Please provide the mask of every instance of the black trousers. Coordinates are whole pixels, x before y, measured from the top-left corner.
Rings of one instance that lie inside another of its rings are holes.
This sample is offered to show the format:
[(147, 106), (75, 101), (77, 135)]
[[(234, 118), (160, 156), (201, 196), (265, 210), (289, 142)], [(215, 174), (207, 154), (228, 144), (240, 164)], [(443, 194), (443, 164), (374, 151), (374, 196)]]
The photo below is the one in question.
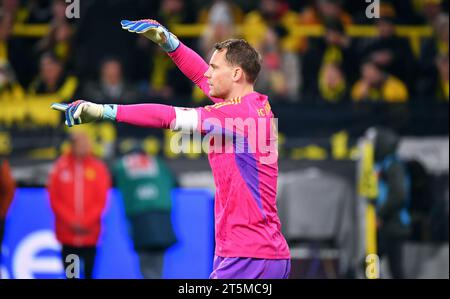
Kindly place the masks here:
[(405, 278), (404, 276), (403, 263), (403, 239), (390, 236), (386, 236), (384, 233), (379, 233), (378, 238), (378, 254), (380, 258), (387, 257), (388, 261), (389, 268), (392, 275), (392, 278), (397, 279), (401, 279)]
[(95, 247), (75, 247), (66, 245), (62, 245), (62, 259), (65, 271), (67, 278), (77, 278), (70, 276), (70, 270), (73, 265), (74, 259), (72, 259), (70, 255), (76, 255), (80, 262), (80, 268), (79, 270), (81, 278), (92, 279), (92, 276), (94, 267), (97, 248)]
[(163, 250), (154, 251), (148, 250), (139, 250), (137, 252), (139, 257), (139, 261), (141, 273), (144, 279), (161, 279), (163, 272), (164, 257), (165, 251)]

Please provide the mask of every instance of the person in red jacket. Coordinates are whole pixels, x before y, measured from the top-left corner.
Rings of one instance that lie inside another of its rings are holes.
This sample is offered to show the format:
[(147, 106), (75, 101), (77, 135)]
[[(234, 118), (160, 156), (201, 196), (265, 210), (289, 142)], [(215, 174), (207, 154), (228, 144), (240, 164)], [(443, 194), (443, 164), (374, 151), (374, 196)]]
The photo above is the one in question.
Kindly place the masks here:
[[(78, 132), (71, 135), (71, 149), (68, 154), (63, 155), (57, 160), (51, 173), (48, 188), (51, 206), (55, 216), (56, 239), (62, 244), (62, 258), (67, 277), (69, 266), (77, 273), (84, 273), (84, 277), (90, 279), (92, 275), (96, 253), (96, 245), (100, 234), (102, 213), (105, 207), (108, 191), (111, 186), (111, 180), (109, 172), (105, 164), (92, 155), (89, 139), (86, 134)], [(83, 266), (81, 271), (74, 268), (74, 263), (78, 259)], [(73, 257), (69, 255), (76, 255), (79, 259)], [(77, 275), (72, 273), (70, 278)]]
[[(0, 156), (0, 263), (2, 256), (2, 250), (1, 252), (5, 225), (5, 221), (8, 210), (11, 203), (14, 197), (16, 185), (14, 178), (12, 176), (10, 167), (8, 161)], [(0, 279), (1, 277), (1, 270), (0, 272)]]

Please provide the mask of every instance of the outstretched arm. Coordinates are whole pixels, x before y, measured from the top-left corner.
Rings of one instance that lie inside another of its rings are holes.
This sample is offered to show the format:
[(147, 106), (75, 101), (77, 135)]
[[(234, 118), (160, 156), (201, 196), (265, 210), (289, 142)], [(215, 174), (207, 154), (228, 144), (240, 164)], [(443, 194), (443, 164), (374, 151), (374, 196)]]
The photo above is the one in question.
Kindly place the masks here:
[(176, 117), (175, 109), (171, 106), (158, 104), (138, 104), (136, 105), (118, 105), (117, 113), (116, 117), (116, 121), (133, 125), (143, 127), (159, 128), (170, 129), (174, 127), (174, 121)]
[(186, 76), (194, 83), (215, 103), (224, 101), (223, 99), (215, 98), (209, 95), (210, 88), (204, 75), (208, 68), (208, 64), (195, 52), (179, 41), (177, 37), (170, 32), (163, 26), (155, 20), (145, 19), (147, 20), (132, 21), (124, 20), (121, 22), (122, 28), (132, 32), (140, 34), (151, 40), (160, 46), (163, 50), (167, 52), (169, 56), (183, 73)]
[(66, 123), (69, 127), (98, 120), (110, 120), (129, 124), (137, 126), (146, 127), (188, 131), (194, 131), (198, 126), (199, 119), (197, 109), (182, 108), (158, 104), (115, 105), (102, 105), (84, 101), (76, 101), (70, 104), (53, 104), (51, 108), (64, 112), (66, 119)]

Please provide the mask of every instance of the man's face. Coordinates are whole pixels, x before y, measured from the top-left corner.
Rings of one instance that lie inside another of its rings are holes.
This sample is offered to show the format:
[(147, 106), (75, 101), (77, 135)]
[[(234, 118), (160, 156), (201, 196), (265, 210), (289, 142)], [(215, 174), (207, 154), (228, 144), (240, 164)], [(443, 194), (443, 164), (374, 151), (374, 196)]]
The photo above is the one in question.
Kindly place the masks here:
[(343, 34), (335, 30), (327, 30), (325, 34), (325, 38), (327, 43), (331, 45), (339, 45), (341, 41), (343, 38)]
[(362, 66), (362, 76), (365, 81), (372, 85), (376, 85), (380, 82), (382, 81), (382, 74), (380, 70), (377, 67), (370, 63), (367, 63)]
[(331, 64), (327, 64), (324, 68), (324, 74), (325, 82), (331, 87), (335, 87), (344, 80), (343, 75), (339, 68), (334, 64), (329, 63)]
[(276, 14), (278, 9), (278, 5), (277, 1), (271, 0), (263, 0), (260, 5), (260, 9), (265, 13), (269, 15), (274, 15)]
[(163, 10), (164, 11), (166, 12), (175, 14), (183, 10), (184, 2), (180, 0), (164, 0), (161, 5)]
[(448, 45), (449, 39), (449, 28), (448, 17), (446, 22), (442, 22), (438, 28), (437, 33), (437, 34), (440, 40), (447, 43)]
[(65, 18), (66, 16), (66, 4), (62, 1), (54, 1), (52, 5), (52, 11), (53, 15), (55, 18), (60, 20)]
[(46, 57), (41, 60), (41, 75), (45, 82), (50, 83), (55, 83), (58, 79), (60, 76), (62, 72), (62, 68), (60, 64), (52, 59), (48, 57)]
[(229, 65), (225, 58), (226, 52), (228, 50), (224, 50), (218, 51), (216, 50), (212, 56), (210, 62), (209, 68), (204, 75), (208, 80), (210, 91), (209, 95), (212, 97), (227, 99), (227, 98), (231, 91), (233, 83), (233, 74), (237, 68)]
[(427, 3), (424, 7), (424, 13), (426, 17), (430, 20), (432, 20), (441, 12), (441, 8), (440, 4), (436, 3)]
[(388, 21), (384, 20), (380, 20), (377, 25), (378, 31), (379, 36), (382, 38), (388, 38), (392, 37), (395, 33), (395, 28), (394, 24)]
[(318, 2), (318, 9), (321, 14), (322, 15), (327, 18), (339, 18), (340, 12), (341, 10), (339, 5), (330, 1), (324, 0)]
[(120, 63), (116, 61), (109, 61), (104, 64), (102, 68), (102, 81), (107, 84), (110, 85), (115, 85), (113, 86), (120, 84), (122, 80), (122, 72)]
[(437, 67), (439, 71), (442, 78), (443, 79), (448, 79), (449, 77), (449, 61), (448, 56), (444, 57), (441, 57), (437, 59), (436, 64), (437, 62)]
[(72, 136), (72, 147), (73, 153), (76, 157), (80, 157), (81, 158), (87, 156), (90, 152), (91, 150), (91, 146), (89, 138), (85, 133), (77, 132), (79, 133), (74, 133)]
[(12, 18), (8, 15), (4, 15), (0, 22), (0, 41), (5, 41), (11, 36), (13, 27), (13, 22)]

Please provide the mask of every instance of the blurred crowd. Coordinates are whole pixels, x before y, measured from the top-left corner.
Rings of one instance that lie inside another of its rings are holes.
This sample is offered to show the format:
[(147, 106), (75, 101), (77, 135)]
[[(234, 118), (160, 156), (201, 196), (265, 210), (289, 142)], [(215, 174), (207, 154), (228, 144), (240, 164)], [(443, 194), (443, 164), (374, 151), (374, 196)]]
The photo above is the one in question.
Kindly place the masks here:
[[(176, 32), (175, 24), (205, 24), (199, 34), (179, 34), (181, 40), (199, 52), (208, 61), (214, 43), (232, 37), (244, 37), (261, 52), (264, 66), (257, 83), (257, 90), (270, 96), (274, 102), (319, 102), (330, 103), (355, 102), (379, 102), (402, 103), (414, 101), (431, 102), (449, 102), (448, 44), (449, 40), (448, 0), (381, 0), (380, 18), (368, 19), (365, 13), (368, 4), (364, 1), (326, 0), (303, 1), (273, 0), (250, 1), (232, 0), (199, 1), (193, 0), (164, 0), (160, 1), (124, 0), (106, 1), (86, 0), (80, 1), (80, 18), (66, 18), (67, 3), (62, 0), (3, 0), (0, 9), (0, 103), (3, 111), (0, 115), (0, 123), (7, 126), (25, 120), (27, 103), (42, 96), (60, 101), (82, 98), (101, 103), (136, 103), (146, 101), (179, 101), (185, 104), (204, 105), (207, 99), (176, 68), (167, 56), (144, 38), (122, 31), (120, 27), (120, 19), (155, 18)], [(20, 25), (49, 25), (43, 36), (20, 34)], [(350, 25), (371, 25), (366, 34), (348, 34)], [(428, 25), (432, 32), (421, 37), (416, 45), (411, 38), (418, 29)], [(314, 25), (323, 25), (323, 33), (302, 35), (299, 31)], [(416, 26), (406, 29), (407, 34), (401, 34), (396, 25)]]

